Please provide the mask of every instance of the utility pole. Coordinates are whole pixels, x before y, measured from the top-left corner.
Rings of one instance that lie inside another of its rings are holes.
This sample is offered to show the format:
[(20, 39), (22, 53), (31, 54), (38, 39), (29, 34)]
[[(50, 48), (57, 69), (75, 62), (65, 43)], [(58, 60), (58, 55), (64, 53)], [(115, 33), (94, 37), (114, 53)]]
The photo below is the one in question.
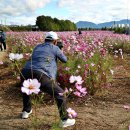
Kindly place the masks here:
[(1, 21), (1, 26), (2, 24), (2, 19)]
[(114, 22), (114, 29), (115, 27), (115, 20)]
[(6, 17), (5, 19), (5, 27), (6, 25)]
[(129, 33), (129, 29), (128, 18), (128, 0), (126, 0), (126, 5), (127, 3), (126, 10), (126, 16), (127, 14), (126, 18), (127, 17), (125, 29), (126, 29), (126, 35), (130, 34)]

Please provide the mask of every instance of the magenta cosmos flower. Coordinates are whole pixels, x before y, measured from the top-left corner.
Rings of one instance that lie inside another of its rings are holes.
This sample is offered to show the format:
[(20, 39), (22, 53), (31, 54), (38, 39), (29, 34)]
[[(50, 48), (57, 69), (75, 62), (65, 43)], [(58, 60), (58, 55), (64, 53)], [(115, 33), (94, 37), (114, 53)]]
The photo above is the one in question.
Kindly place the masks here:
[(72, 108), (68, 108), (67, 110), (69, 118), (70, 116), (70, 118), (74, 118), (78, 115), (77, 114)]
[(88, 69), (89, 67), (89, 65), (87, 64), (85, 64), (85, 68)]
[(41, 85), (38, 81), (37, 79), (26, 79), (28, 80), (24, 80), (23, 85), (21, 89), (22, 92), (27, 94), (28, 95), (29, 95), (33, 93), (38, 94), (40, 91), (40, 85)]

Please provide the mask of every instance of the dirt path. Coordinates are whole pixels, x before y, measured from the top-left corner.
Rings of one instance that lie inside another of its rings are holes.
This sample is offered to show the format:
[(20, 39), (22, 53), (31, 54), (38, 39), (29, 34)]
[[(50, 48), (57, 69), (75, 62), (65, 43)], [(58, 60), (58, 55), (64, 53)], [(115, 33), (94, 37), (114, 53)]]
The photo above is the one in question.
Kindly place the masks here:
[(6, 52), (1, 52), (0, 50), (0, 61), (2, 61), (7, 54)]
[[(114, 79), (112, 83), (112, 87), (108, 88), (104, 91), (102, 93), (98, 93), (93, 97), (89, 97), (86, 101), (81, 104), (76, 105), (75, 103), (71, 103), (70, 106), (74, 109), (75, 109), (78, 114), (78, 116), (76, 120), (76, 125), (73, 127), (67, 128), (63, 130), (128, 130), (128, 126), (130, 125), (130, 109), (128, 110), (124, 109), (122, 105), (130, 105), (130, 56), (128, 56), (124, 58), (126, 60), (116, 59), (116, 62), (114, 70)], [(8, 66), (9, 65), (4, 65), (0, 66), (0, 101), (0, 130), (27, 130), (33, 126), (32, 122), (34, 113), (32, 115), (29, 119), (25, 120), (24, 120), (20, 118), (20, 114), (22, 109), (22, 102), (21, 98), (20, 89), (19, 88), (15, 86), (16, 82), (16, 80), (13, 76), (13, 75)], [(38, 106), (37, 115), (38, 113), (38, 118), (40, 118), (39, 129), (36, 130), (53, 130), (51, 125), (55, 122), (55, 110), (57, 110), (55, 105), (48, 105), (42, 104)], [(56, 119), (58, 119), (57, 115)], [(33, 130), (35, 129), (31, 129), (29, 130)]]

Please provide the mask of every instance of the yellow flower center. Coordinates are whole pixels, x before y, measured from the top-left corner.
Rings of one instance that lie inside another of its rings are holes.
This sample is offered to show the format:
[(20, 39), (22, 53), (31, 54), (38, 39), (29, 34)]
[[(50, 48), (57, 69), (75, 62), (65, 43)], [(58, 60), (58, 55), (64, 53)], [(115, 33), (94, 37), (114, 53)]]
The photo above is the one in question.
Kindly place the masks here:
[(71, 115), (73, 115), (73, 112), (70, 112)]
[(34, 89), (34, 86), (30, 85), (29, 88), (30, 89)]

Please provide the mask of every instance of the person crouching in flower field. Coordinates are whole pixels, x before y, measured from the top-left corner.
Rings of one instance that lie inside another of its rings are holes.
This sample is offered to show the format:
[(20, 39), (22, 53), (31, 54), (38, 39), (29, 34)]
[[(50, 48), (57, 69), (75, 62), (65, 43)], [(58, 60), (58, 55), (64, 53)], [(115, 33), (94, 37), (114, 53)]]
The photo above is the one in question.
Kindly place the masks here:
[[(21, 80), (23, 83), (25, 79), (35, 79), (39, 80), (40, 84), (41, 84), (40, 89), (42, 91), (52, 96), (54, 95), (54, 97), (56, 101), (60, 115), (61, 121), (60, 125), (61, 127), (65, 127), (70, 126), (75, 124), (75, 119), (69, 119), (67, 112), (66, 103), (66, 101), (63, 95), (58, 94), (60, 93), (64, 93), (63, 89), (55, 82), (57, 71), (57, 61), (58, 59), (63, 62), (65, 63), (67, 62), (67, 58), (59, 48), (57, 45), (57, 43), (58, 37), (56, 32), (50, 31), (51, 32), (47, 32), (45, 38), (45, 42), (36, 46), (33, 51), (32, 55), (31, 60), (27, 61), (27, 62), (23, 68), (22, 71)], [(29, 116), (32, 112), (30, 96), (25, 93), (23, 93), (23, 105), (22, 118), (25, 119), (29, 117)]]

